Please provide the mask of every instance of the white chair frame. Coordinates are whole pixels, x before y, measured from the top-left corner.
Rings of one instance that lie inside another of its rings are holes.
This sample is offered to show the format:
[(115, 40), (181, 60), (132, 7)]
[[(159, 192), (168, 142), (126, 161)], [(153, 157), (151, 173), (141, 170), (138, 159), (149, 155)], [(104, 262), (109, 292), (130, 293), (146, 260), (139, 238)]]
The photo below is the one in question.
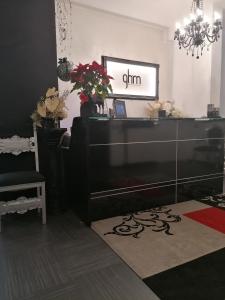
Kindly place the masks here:
[[(37, 189), (37, 197), (28, 198), (24, 196), (18, 198), (14, 200), (6, 201), (0, 201), (0, 233), (1, 231), (1, 216), (10, 213), (17, 213), (22, 214), (30, 210), (35, 209), (42, 210), (42, 223), (46, 225), (46, 210), (45, 181), (41, 181), (39, 182), (35, 182), (4, 186), (0, 187), (0, 193), (4, 192), (24, 190), (35, 188)], [(16, 156), (24, 152), (34, 152), (35, 158), (35, 163), (36, 171), (39, 172), (39, 163), (38, 150), (37, 137), (36, 126), (34, 126), (34, 133), (33, 137), (25, 138), (15, 135), (10, 138), (4, 138), (0, 139), (0, 154), (10, 153)]]

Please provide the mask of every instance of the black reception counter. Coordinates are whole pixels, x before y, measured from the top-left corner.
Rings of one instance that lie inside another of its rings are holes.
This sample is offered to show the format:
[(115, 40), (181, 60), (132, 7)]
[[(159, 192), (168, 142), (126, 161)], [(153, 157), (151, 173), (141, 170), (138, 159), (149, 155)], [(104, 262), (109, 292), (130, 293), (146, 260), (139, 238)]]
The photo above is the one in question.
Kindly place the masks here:
[(223, 192), (224, 143), (225, 119), (133, 119), (115, 120), (102, 118), (83, 120), (79, 118), (74, 118), (71, 134), (71, 195), (72, 205), (83, 220), (88, 223), (92, 221), (126, 213), (198, 198)]

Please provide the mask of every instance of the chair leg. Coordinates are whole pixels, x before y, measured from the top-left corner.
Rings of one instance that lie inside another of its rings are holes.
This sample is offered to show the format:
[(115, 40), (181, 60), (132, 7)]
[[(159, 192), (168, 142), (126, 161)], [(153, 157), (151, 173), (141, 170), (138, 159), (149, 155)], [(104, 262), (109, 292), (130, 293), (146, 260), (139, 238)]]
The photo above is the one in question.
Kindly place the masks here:
[[(41, 196), (41, 188), (39, 187), (37, 187), (37, 195), (39, 199)], [(38, 213), (39, 215), (41, 211), (41, 209), (40, 208), (37, 209)]]
[(1, 232), (1, 218), (2, 216), (0, 214), (0, 234)]
[(45, 183), (42, 183), (42, 191), (41, 195), (42, 201), (42, 224), (46, 224), (46, 203), (45, 188)]

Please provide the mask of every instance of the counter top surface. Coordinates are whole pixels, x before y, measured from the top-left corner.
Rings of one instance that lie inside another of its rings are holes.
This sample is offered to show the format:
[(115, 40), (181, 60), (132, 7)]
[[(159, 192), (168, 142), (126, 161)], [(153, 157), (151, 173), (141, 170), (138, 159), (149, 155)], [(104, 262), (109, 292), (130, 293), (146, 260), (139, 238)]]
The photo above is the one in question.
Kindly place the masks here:
[(174, 118), (170, 117), (160, 118), (127, 118), (121, 119), (117, 118), (101, 117), (90, 117), (89, 120), (104, 121), (110, 120), (117, 121), (152, 121), (169, 120), (183, 120), (206, 121), (218, 121), (225, 120), (225, 118), (220, 117), (214, 118), (201, 117), (197, 118)]

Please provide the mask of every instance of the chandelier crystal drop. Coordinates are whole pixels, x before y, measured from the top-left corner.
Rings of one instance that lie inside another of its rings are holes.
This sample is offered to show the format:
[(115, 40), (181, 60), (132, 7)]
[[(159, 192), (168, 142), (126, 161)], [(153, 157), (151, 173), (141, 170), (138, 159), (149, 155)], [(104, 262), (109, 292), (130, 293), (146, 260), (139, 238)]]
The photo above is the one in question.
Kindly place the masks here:
[(174, 39), (178, 41), (179, 49), (183, 48), (187, 50), (187, 55), (190, 53), (198, 59), (202, 55), (205, 48), (208, 50), (210, 45), (218, 40), (220, 36), (220, 32), (222, 29), (222, 21), (218, 13), (214, 12), (214, 21), (212, 26), (206, 16), (204, 16), (203, 9), (203, 0), (193, 0), (191, 9), (191, 13), (189, 18), (185, 18), (183, 26), (179, 23), (176, 24), (176, 29)]

